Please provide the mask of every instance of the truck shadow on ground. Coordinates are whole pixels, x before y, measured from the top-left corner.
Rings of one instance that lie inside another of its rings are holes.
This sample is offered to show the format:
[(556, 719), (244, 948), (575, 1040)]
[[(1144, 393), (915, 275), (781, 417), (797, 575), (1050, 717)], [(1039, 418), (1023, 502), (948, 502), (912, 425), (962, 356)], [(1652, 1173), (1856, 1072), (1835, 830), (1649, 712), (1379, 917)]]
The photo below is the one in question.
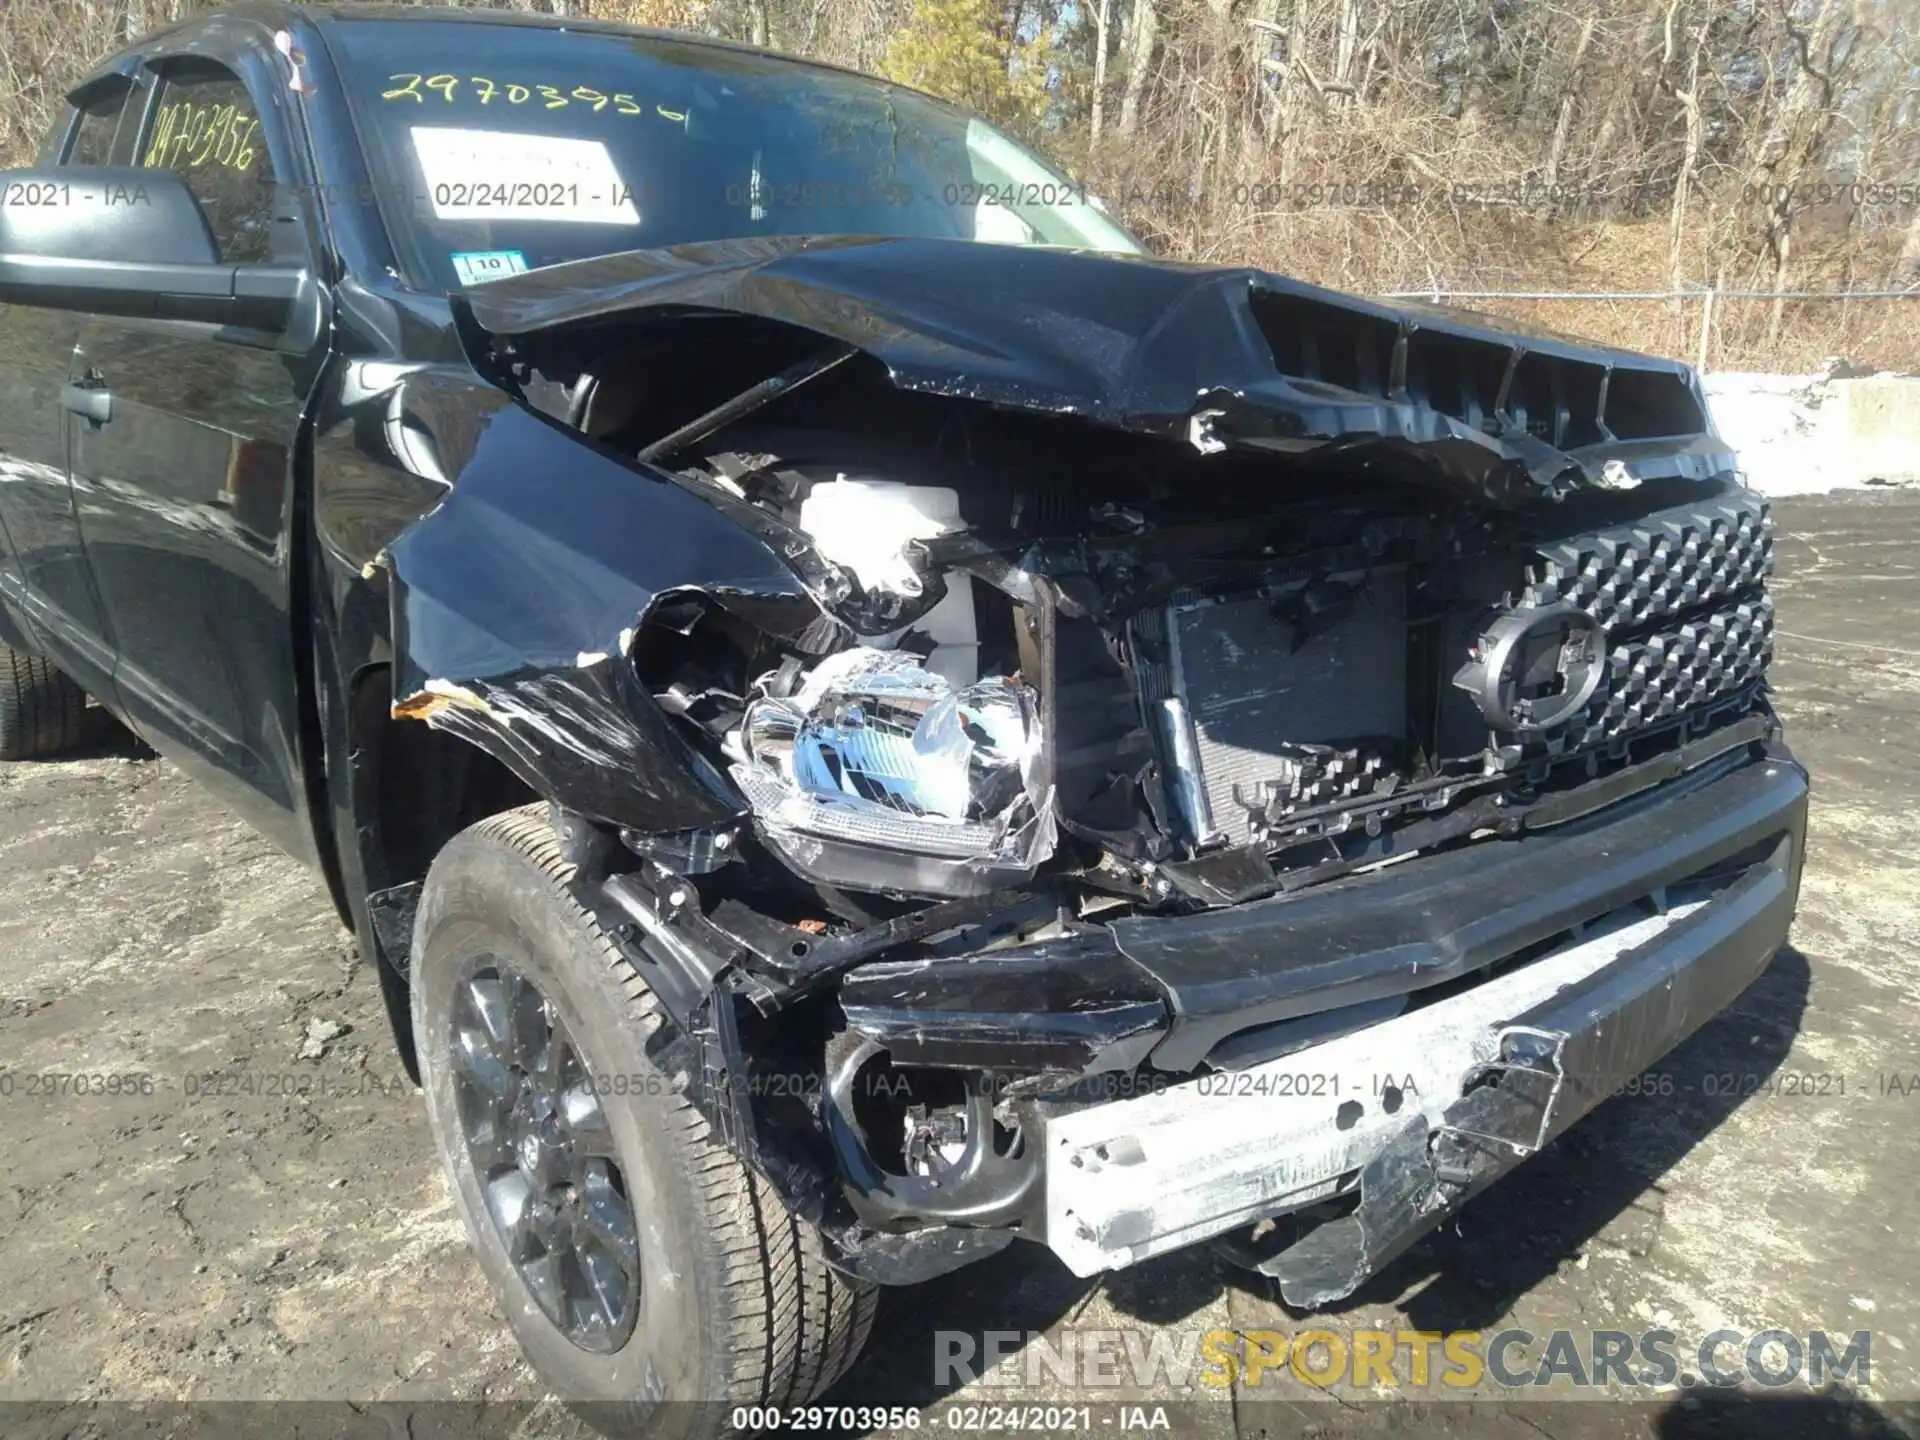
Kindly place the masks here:
[(61, 762), (88, 759), (123, 759), (133, 761), (157, 760), (157, 753), (107, 710), (96, 704), (89, 704), (83, 714), (80, 735), (75, 744), (62, 750), (58, 758)]
[[(1666, 1172), (1744, 1103), (1765, 1103), (1764, 1085), (1788, 1056), (1806, 1007), (1811, 973), (1806, 956), (1789, 944), (1747, 992), (1655, 1067), (1641, 1094), (1616, 1095), (1542, 1153), (1471, 1203), (1449, 1227), (1423, 1240), (1349, 1299), (1319, 1313), (1329, 1319), (1394, 1303), (1426, 1283), (1400, 1305), (1406, 1329), (1488, 1329), (1509, 1314), (1517, 1300), (1596, 1243), (1644, 1257), (1660, 1238)], [(1203, 1248), (1177, 1253), (1092, 1281), (1075, 1277), (1047, 1251), (1018, 1243), (998, 1256), (910, 1290), (884, 1292), (873, 1344), (830, 1396), (846, 1403), (926, 1406), (959, 1388), (952, 1376), (936, 1374), (944, 1336), (964, 1332), (984, 1354), (986, 1331), (1031, 1333), (1076, 1325), (1099, 1293), (1122, 1319), (1146, 1326), (1179, 1326), (1218, 1299), (1228, 1285), (1272, 1304), (1283, 1327), (1304, 1317), (1280, 1302), (1275, 1282), (1225, 1264)], [(1636, 1316), (1594, 1316), (1595, 1325), (1634, 1329)]]
[(1665, 1407), (1655, 1419), (1652, 1433), (1661, 1440), (1740, 1440), (1764, 1434), (1770, 1440), (1839, 1440), (1905, 1440), (1920, 1433), (1920, 1404), (1899, 1401), (1880, 1408), (1852, 1392), (1836, 1391), (1815, 1396), (1774, 1397), (1706, 1392), (1690, 1395)]
[(1902, 1400), (1879, 1406), (1851, 1391), (1835, 1390), (1815, 1395), (1759, 1395), (1749, 1392), (1699, 1391), (1660, 1401), (1429, 1401), (1382, 1398), (1336, 1404), (1325, 1401), (1236, 1401), (1232, 1427), (1240, 1440), (1293, 1440), (1302, 1436), (1336, 1440), (1373, 1435), (1459, 1437), (1467, 1440), (1693, 1440), (1909, 1440), (1920, 1431), (1920, 1405)]

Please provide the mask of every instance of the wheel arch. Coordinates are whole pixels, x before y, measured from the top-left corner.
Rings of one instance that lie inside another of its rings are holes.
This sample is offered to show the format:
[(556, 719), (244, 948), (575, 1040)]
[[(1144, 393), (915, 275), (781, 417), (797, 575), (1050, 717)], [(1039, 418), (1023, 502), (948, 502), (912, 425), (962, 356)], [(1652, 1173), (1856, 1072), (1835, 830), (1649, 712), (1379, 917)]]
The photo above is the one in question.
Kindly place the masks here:
[(336, 832), (359, 945), (374, 961), (397, 1047), (411, 1075), (418, 1077), (406, 992), (413, 908), (431, 863), (448, 841), (474, 822), (541, 798), (503, 763), (475, 745), (448, 732), (392, 715), (392, 667), (380, 662), (363, 667), (348, 686), (335, 741), (346, 782), (335, 796)]

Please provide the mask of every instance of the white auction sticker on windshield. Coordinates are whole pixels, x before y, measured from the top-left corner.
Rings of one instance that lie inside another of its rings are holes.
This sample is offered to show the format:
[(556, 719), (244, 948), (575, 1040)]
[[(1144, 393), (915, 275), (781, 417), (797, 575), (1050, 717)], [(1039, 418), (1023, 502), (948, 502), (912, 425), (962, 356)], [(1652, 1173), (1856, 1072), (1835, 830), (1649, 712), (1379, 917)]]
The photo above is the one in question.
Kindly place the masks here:
[(623, 183), (605, 144), (597, 140), (509, 132), (414, 126), (410, 133), (435, 218), (451, 220), (509, 220), (637, 226), (641, 219), (630, 187)]

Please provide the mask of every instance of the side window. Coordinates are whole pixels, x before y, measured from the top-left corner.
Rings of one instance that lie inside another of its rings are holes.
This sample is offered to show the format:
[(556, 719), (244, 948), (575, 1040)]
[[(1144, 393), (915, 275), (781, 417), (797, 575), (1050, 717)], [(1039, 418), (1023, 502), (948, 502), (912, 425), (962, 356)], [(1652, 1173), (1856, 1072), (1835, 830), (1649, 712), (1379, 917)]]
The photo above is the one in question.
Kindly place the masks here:
[(71, 116), (69, 111), (63, 110), (41, 143), (36, 154), (35, 165), (41, 167), (52, 166), (59, 163), (61, 150)]
[(126, 80), (117, 77), (94, 87), (92, 93), (75, 100), (79, 113), (77, 129), (65, 163), (77, 165), (102, 165), (111, 163), (116, 132), (131, 86)]
[(204, 210), (225, 263), (261, 263), (270, 259), (274, 209), (274, 178), (258, 113), (242, 81), (225, 68), (209, 64), (170, 72), (161, 79), (156, 110), (139, 159), (143, 167), (172, 169), (181, 176)]
[[(71, 92), (59, 115), (39, 146), (34, 164), (44, 167), (62, 164), (109, 164), (118, 123), (132, 87), (127, 77), (115, 75), (102, 78), (90, 86)], [(69, 155), (62, 158), (70, 127), (77, 118), (78, 124)]]

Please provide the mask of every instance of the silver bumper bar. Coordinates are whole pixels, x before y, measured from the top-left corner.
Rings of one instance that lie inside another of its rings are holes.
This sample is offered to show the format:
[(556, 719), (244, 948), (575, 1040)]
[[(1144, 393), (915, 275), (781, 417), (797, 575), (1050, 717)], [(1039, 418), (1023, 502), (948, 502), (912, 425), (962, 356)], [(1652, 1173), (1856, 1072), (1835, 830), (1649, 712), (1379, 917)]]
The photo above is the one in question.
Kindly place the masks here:
[(1046, 1232), (1048, 1245), (1078, 1276), (1123, 1267), (1358, 1187), (1365, 1192), (1353, 1216), (1326, 1225), (1288, 1252), (1295, 1270), (1272, 1266), (1294, 1304), (1336, 1299), (1467, 1198), (1623, 1086), (1746, 988), (1784, 940), (1797, 889), (1797, 834), (1782, 838), (1772, 858), (1707, 898), (1692, 888), (1663, 914), (1624, 910), (1595, 922), (1580, 938), (1513, 970), (1421, 1008), (1263, 1064), (1051, 1118), (1045, 1132)]

